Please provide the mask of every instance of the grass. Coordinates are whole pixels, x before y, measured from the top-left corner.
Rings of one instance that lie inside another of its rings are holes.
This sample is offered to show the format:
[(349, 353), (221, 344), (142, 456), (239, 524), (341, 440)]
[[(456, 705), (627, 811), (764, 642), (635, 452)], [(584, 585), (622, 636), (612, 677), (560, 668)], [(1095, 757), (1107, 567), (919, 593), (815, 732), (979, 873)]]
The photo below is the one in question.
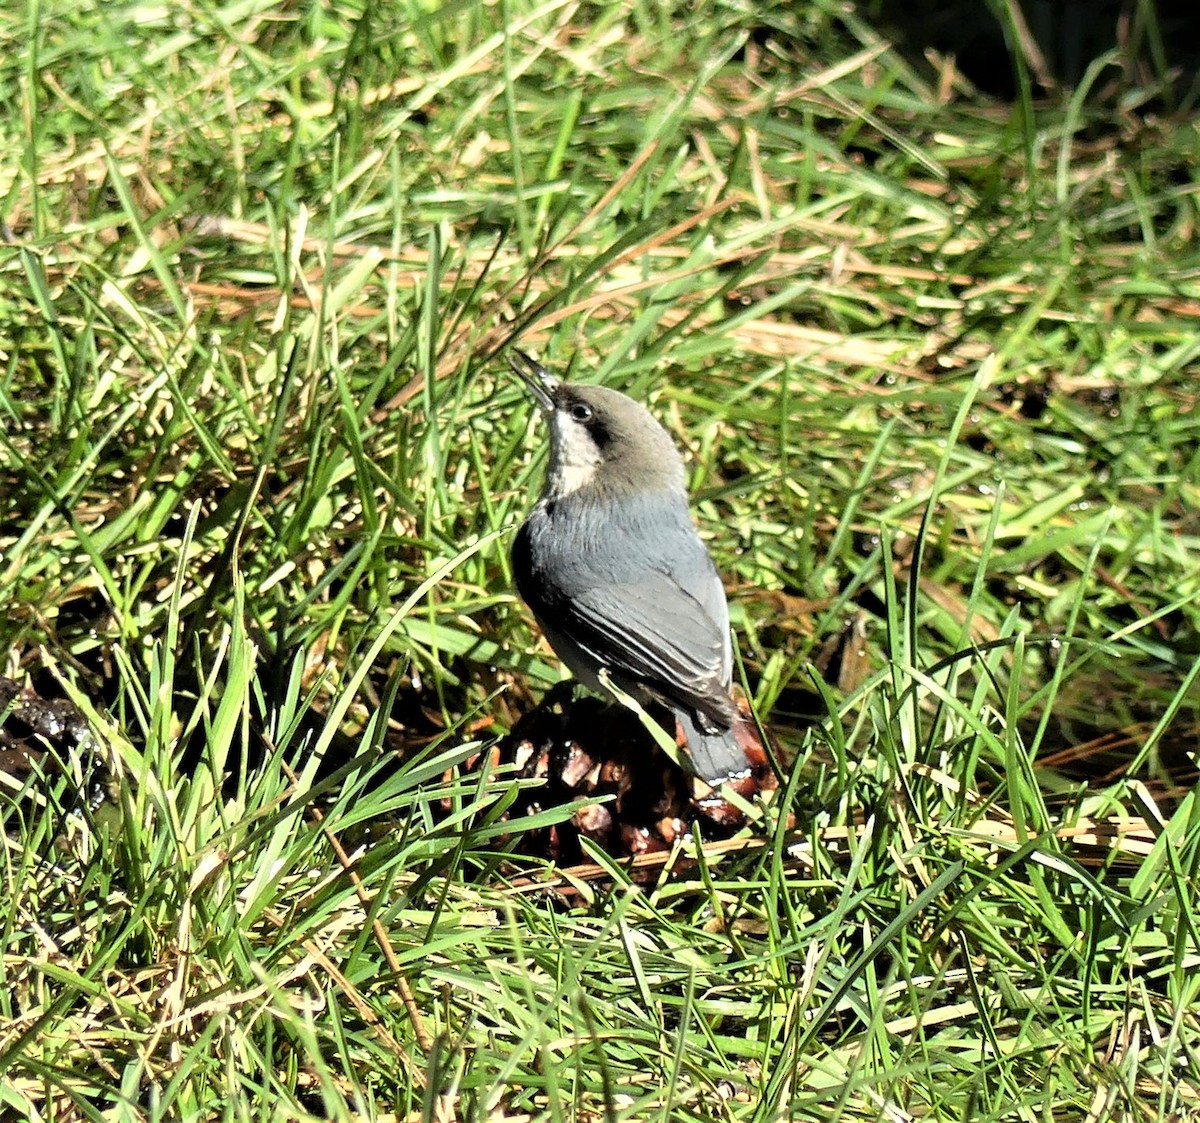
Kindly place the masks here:
[[(0, 16), (5, 241), (0, 251), (0, 599), (6, 675), (84, 711), (91, 736), (11, 747), (1, 772), (0, 1099), (5, 1114), (34, 1119), (1185, 1119), (1198, 1111), (1199, 828), (1192, 786), (1200, 665), (1200, 460), (1196, 120), (1152, 106), (1165, 90), (1122, 85), (1114, 57), (1095, 63), (1075, 94), (1000, 106), (975, 93), (947, 59), (934, 73), (828, 0), (778, 7), (533, 4), (79, 5), (33, 0)], [(514, 330), (549, 366), (645, 398), (687, 449), (698, 521), (728, 582), (747, 684), (787, 763), (777, 797), (740, 837), (640, 859), (557, 870), (514, 853), (525, 824), (507, 820), (516, 782), (467, 764), (561, 673), (513, 596), (506, 545), (539, 482), (541, 434), (497, 352)], [(861, 654), (822, 677), (811, 668), (850, 626)]]

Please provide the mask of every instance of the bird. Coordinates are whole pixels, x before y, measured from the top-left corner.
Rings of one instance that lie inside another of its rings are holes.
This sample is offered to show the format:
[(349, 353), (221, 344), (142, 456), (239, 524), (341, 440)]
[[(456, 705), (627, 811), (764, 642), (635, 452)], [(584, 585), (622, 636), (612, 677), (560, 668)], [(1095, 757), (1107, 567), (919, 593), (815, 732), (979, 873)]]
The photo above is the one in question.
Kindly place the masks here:
[(595, 692), (612, 695), (605, 680), (643, 706), (658, 703), (673, 712), (678, 728), (666, 731), (684, 747), (696, 776), (713, 789), (746, 775), (763, 750), (753, 721), (741, 711), (731, 692), (733, 662), (727, 598), (719, 574), (690, 516), (683, 459), (667, 431), (641, 403), (610, 387), (561, 381), (533, 358), (513, 348), (508, 361), (534, 399), (549, 428), (550, 454), (542, 492), (514, 537), (511, 556), (515, 584), (552, 648), (580, 684)]

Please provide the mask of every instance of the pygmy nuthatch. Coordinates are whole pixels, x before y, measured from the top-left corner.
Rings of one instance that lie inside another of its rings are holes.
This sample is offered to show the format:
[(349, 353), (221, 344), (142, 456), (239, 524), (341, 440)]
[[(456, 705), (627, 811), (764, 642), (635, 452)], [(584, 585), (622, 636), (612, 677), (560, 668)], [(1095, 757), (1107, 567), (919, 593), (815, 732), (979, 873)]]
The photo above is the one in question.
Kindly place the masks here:
[(514, 540), (512, 559), (516, 585), (554, 650), (582, 684), (603, 694), (602, 669), (615, 686), (641, 703), (662, 702), (674, 712), (697, 775), (714, 786), (749, 769), (745, 747), (760, 745), (754, 727), (731, 698), (732, 658), (727, 601), (720, 578), (689, 516), (683, 461), (666, 431), (641, 404), (608, 387), (563, 383), (519, 350), (509, 363), (531, 391), (550, 427), (551, 453), (542, 494)]

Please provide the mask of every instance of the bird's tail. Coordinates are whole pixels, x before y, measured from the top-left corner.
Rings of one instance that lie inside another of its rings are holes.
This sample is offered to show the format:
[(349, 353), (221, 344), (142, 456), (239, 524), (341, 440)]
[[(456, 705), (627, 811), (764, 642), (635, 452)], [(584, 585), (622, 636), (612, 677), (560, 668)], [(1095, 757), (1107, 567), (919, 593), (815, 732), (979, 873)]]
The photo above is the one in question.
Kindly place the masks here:
[(724, 729), (707, 728), (688, 711), (675, 711), (679, 732), (698, 776), (715, 788), (729, 780), (763, 768), (767, 763), (767, 756), (753, 720), (740, 710), (732, 726)]

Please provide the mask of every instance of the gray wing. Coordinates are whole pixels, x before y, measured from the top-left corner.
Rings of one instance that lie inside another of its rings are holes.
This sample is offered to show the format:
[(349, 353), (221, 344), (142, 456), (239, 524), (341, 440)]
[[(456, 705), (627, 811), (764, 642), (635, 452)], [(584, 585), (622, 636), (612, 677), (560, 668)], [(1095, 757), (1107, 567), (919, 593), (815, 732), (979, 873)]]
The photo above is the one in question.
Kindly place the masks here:
[(668, 702), (685, 707), (727, 723), (733, 718), (728, 693), (730, 650), (726, 601), (718, 578), (712, 573), (713, 590), (702, 586), (703, 601), (690, 593), (669, 575), (649, 570), (634, 583), (595, 586), (574, 596), (557, 623), (572, 640), (588, 650), (619, 679), (627, 678), (646, 685)]
[(728, 604), (723, 585), (719, 576), (705, 555), (710, 571), (710, 578), (688, 589), (696, 597), (719, 631), (722, 638), (721, 681), (726, 689), (732, 682), (733, 663)]

